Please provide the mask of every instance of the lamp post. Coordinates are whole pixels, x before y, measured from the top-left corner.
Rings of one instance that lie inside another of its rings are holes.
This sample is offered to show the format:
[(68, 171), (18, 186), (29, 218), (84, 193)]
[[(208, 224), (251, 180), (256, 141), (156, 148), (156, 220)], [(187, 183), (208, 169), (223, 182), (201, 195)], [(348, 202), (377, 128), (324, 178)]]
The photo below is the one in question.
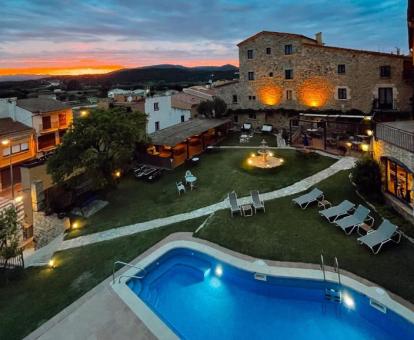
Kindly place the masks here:
[(10, 140), (8, 139), (6, 139), (1, 142), (3, 146), (9, 146), (9, 162), (10, 170), (11, 186), (12, 198), (14, 201), (14, 183), (13, 176), (12, 157), (12, 145)]

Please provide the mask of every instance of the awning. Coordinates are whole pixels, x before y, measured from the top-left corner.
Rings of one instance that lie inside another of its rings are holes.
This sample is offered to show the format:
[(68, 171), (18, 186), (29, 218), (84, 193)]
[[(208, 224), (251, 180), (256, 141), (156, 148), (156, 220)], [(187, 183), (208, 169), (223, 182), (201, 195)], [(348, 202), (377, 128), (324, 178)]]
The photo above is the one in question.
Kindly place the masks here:
[(165, 145), (174, 146), (192, 136), (202, 134), (210, 129), (218, 127), (231, 122), (231, 119), (192, 119), (187, 121), (155, 132), (149, 135), (153, 145)]

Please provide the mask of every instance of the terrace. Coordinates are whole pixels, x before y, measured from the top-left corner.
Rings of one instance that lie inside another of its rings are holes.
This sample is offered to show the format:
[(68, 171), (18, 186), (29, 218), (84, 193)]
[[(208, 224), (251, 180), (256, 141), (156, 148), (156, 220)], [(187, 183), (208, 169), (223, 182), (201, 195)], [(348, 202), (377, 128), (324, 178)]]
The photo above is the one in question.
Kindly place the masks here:
[[(414, 264), (414, 247), (406, 238), (398, 245), (389, 245), (376, 257), (367, 249), (357, 243), (354, 236), (347, 236), (340, 230), (320, 217), (315, 206), (302, 210), (292, 204), (290, 195), (266, 201), (266, 213), (259, 213), (250, 218), (237, 217), (231, 218), (228, 209), (215, 211), (200, 230), (199, 228), (207, 216), (198, 217), (122, 237), (115, 235), (124, 225), (157, 219), (195, 210), (223, 200), (229, 191), (236, 190), (240, 197), (257, 188), (262, 193), (285, 188), (329, 167), (336, 161), (332, 158), (289, 150), (275, 149), (276, 154), (286, 160), (284, 165), (266, 173), (248, 168), (245, 163), (252, 149), (221, 149), (216, 152), (203, 154), (200, 163), (190, 170), (199, 178), (198, 188), (178, 197), (174, 184), (176, 180), (184, 177), (185, 167), (175, 169), (155, 183), (138, 182), (132, 176), (122, 179), (118, 190), (108, 193), (108, 207), (90, 218), (85, 226), (70, 233), (71, 241), (76, 241), (79, 236), (108, 230), (112, 236), (105, 241), (59, 251), (54, 256), (55, 269), (43, 267), (27, 269), (25, 276), (7, 285), (3, 283), (0, 290), (0, 300), (9, 302), (0, 304), (0, 338), (17, 339), (27, 334), (86, 293), (110, 275), (114, 260), (121, 259), (128, 262), (160, 242), (169, 235), (184, 231), (196, 237), (246, 255), (261, 259), (318, 264), (321, 252), (328, 259), (337, 256), (343, 269), (360, 276), (414, 303), (414, 274), (411, 269)], [(99, 289), (94, 290), (39, 331), (50, 335), (71, 329), (80, 337), (92, 331), (82, 305), (94, 296), (99, 299), (103, 291)], [(317, 184), (331, 202), (335, 204), (345, 199), (358, 203), (367, 204), (355, 192), (349, 180), (349, 171), (341, 171)], [(385, 206), (377, 205), (374, 215), (377, 226), (381, 221), (381, 217), (389, 219), (407, 233), (413, 235), (411, 225)], [(103, 318), (108, 321), (107, 325), (115, 325), (113, 316), (105, 314)], [(140, 325), (143, 334), (147, 334), (144, 326)], [(107, 310), (115, 312), (116, 305)]]

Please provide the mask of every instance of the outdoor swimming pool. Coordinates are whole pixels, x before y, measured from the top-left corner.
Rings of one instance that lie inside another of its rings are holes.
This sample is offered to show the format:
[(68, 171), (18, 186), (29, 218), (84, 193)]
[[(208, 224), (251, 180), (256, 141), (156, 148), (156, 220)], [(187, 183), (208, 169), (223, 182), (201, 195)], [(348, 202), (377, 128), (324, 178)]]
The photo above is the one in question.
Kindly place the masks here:
[(201, 252), (185, 248), (176, 248), (165, 253), (146, 267), (144, 279), (128, 279), (127, 285), (178, 337), (188, 339), (345, 339), (414, 339), (414, 325), (389, 309), (385, 312), (373, 307), (368, 297), (346, 287), (331, 284), (329, 288), (339, 288), (342, 294), (342, 302), (336, 302), (325, 298), (326, 283), (322, 281), (274, 277), (255, 277), (253, 273), (239, 269)]

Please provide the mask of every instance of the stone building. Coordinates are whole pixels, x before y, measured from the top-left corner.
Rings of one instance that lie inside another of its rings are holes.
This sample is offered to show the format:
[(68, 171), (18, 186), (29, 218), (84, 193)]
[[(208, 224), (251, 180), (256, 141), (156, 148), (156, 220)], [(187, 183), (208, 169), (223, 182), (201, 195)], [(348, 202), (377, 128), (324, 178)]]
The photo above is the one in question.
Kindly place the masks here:
[(260, 111), (279, 109), (302, 111), (309, 109), (317, 111), (335, 110), (342, 111), (358, 110), (365, 114), (375, 111), (411, 112), (412, 83), (407, 74), (407, 67), (411, 67), (410, 57), (400, 55), (327, 46), (322, 42), (322, 34), (318, 33), (314, 39), (302, 35), (263, 31), (239, 43), (240, 81), (215, 88), (216, 94), (225, 100), (229, 108), (234, 110), (247, 109), (252, 111), (243, 117), (239, 117), (239, 121), (247, 119), (278, 124), (285, 124), (287, 120), (279, 115), (268, 116)]

